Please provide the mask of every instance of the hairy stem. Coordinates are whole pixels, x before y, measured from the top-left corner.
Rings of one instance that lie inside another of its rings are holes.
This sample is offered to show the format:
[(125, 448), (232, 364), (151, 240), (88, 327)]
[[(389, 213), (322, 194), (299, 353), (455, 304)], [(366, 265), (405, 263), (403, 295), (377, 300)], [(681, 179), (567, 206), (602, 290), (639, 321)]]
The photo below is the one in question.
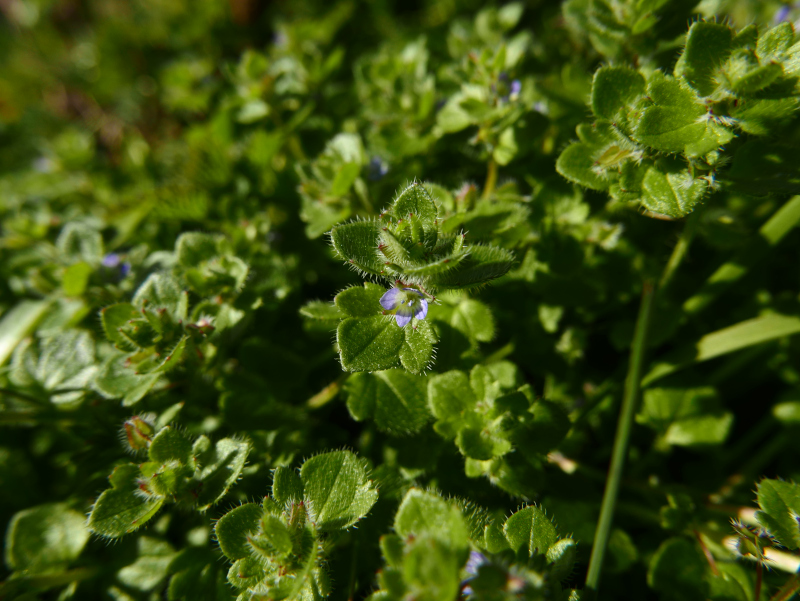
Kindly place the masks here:
[(586, 582), (586, 587), (590, 599), (594, 597), (598, 588), (602, 565), (611, 532), (611, 528), (629, 442), (631, 429), (636, 410), (645, 352), (647, 335), (654, 295), (654, 289), (652, 283), (646, 281), (644, 289), (631, 351), (630, 360), (623, 399), (614, 444), (610, 468), (602, 502), (600, 515), (591, 555)]

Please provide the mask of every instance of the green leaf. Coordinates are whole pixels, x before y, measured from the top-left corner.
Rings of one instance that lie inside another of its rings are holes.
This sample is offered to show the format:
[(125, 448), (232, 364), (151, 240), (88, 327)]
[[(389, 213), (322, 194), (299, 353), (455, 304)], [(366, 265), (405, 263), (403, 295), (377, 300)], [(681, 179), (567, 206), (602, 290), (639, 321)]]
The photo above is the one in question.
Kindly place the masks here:
[(89, 529), (94, 533), (111, 538), (117, 538), (138, 529), (155, 515), (163, 503), (163, 498), (153, 498), (147, 499), (138, 494), (138, 487), (139, 467), (133, 464), (124, 464), (116, 468), (109, 478), (113, 487), (102, 493), (95, 503), (93, 507), (87, 523)]
[[(30, 341), (19, 346), (14, 356), (11, 374), (12, 381), (23, 386), (30, 385), (34, 382), (50, 395), (49, 402), (62, 405), (78, 402), (83, 399), (85, 390), (96, 373), (94, 342), (87, 332), (76, 329), (68, 329), (52, 337), (40, 341), (36, 344)], [(59, 389), (73, 389), (68, 392), (58, 392)]]
[(81, 296), (84, 292), (86, 288), (93, 270), (92, 266), (85, 262), (79, 262), (73, 264), (66, 269), (62, 278), (62, 288), (66, 296)]
[(417, 321), (413, 327), (404, 327), (404, 340), (399, 353), (399, 358), (403, 367), (413, 374), (421, 374), (430, 368), (433, 356), (434, 346), (438, 340), (431, 324), (427, 321)]
[(24, 300), (15, 305), (12, 309), (5, 313), (0, 321), (0, 366), (4, 364), (12, 354), (22, 340), (30, 334), (39, 322), (51, 308), (53, 302), (49, 300)]
[(166, 309), (170, 315), (179, 320), (186, 319), (186, 295), (181, 290), (177, 282), (171, 277), (163, 273), (154, 273), (149, 276), (136, 292), (132, 302), (134, 306), (141, 309), (146, 306), (148, 310)]
[(702, 96), (710, 96), (719, 86), (717, 74), (720, 67), (727, 59), (731, 52), (733, 41), (733, 31), (726, 24), (707, 21), (700, 21), (693, 24), (688, 31), (684, 52), (675, 69), (675, 75), (683, 77)]
[(296, 470), (284, 466), (280, 466), (275, 469), (273, 474), (272, 495), (273, 499), (277, 502), (284, 505), (301, 503), (304, 497), (302, 480)]
[(360, 162), (347, 162), (340, 167), (331, 185), (330, 194), (334, 197), (340, 197), (345, 195), (350, 189), (359, 175), (361, 168)]
[(377, 222), (371, 221), (355, 221), (334, 227), (331, 231), (331, 241), (336, 254), (341, 258), (347, 261), (356, 269), (365, 274), (380, 275), (385, 269), (377, 254), (377, 250), (379, 235), (379, 227)]
[[(196, 497), (196, 503), (200, 511), (204, 511), (221, 500), (230, 488), (240, 477), (252, 445), (248, 441), (229, 438), (224, 438), (216, 442), (213, 449), (201, 454), (197, 457), (198, 471), (194, 477), (202, 483), (202, 487)], [(151, 444), (151, 450), (156, 441), (155, 438)]]
[(386, 293), (386, 289), (382, 286), (366, 282), (362, 286), (353, 286), (344, 290), (337, 294), (334, 300), (336, 306), (345, 316), (352, 317), (367, 317), (382, 313), (382, 308), (379, 302), (382, 296)]
[(177, 461), (185, 465), (193, 465), (192, 446), (192, 442), (184, 433), (172, 427), (168, 426), (157, 433), (153, 439), (148, 450), (148, 454), (151, 461), (158, 463), (166, 463), (170, 461)]
[(794, 42), (794, 28), (790, 22), (785, 21), (763, 33), (758, 40), (756, 48), (756, 52), (762, 64), (770, 60), (781, 58), (790, 48)]
[(601, 191), (607, 189), (610, 183), (609, 179), (596, 169), (596, 165), (594, 155), (597, 149), (583, 142), (576, 142), (569, 145), (559, 156), (556, 163), (556, 171), (570, 181), (590, 189)]
[(390, 208), (391, 214), (397, 219), (406, 219), (409, 215), (413, 215), (419, 218), (422, 222), (423, 226), (426, 230), (433, 229), (438, 215), (438, 210), (431, 194), (427, 191), (422, 183), (414, 182), (399, 193)]
[(557, 540), (547, 551), (546, 556), (551, 565), (550, 569), (551, 577), (557, 581), (561, 580), (569, 576), (573, 569), (578, 549), (577, 544), (573, 539), (569, 538)]
[(126, 566), (117, 572), (117, 578), (123, 584), (133, 589), (146, 592), (155, 589), (167, 576), (170, 565), (176, 554), (172, 546), (165, 541), (143, 535), (137, 540), (138, 557), (134, 563)]
[(307, 509), (312, 520), (318, 529), (325, 531), (339, 530), (350, 527), (367, 514), (377, 499), (378, 494), (369, 477), (364, 463), (354, 454), (348, 451), (336, 451), (318, 455), (307, 460), (301, 467), (300, 474), (303, 484)]
[(251, 551), (248, 542), (248, 536), (257, 531), (264, 511), (261, 506), (253, 503), (246, 503), (235, 508), (227, 513), (218, 520), (215, 526), (215, 533), (221, 551), (229, 560), (238, 560), (249, 556)]
[(764, 65), (747, 69), (745, 72), (730, 80), (728, 84), (730, 91), (737, 95), (742, 96), (753, 94), (762, 90), (777, 81), (783, 74), (783, 69), (781, 65), (777, 63), (769, 63)]
[(260, 534), (251, 538), (251, 544), (257, 547), (267, 557), (280, 559), (284, 558), (290, 554), (293, 546), (292, 539), (292, 534), (282, 519), (277, 516), (265, 512), (262, 517)]
[(81, 222), (71, 222), (66, 224), (56, 241), (56, 246), (60, 259), (67, 263), (73, 263), (84, 261), (90, 264), (98, 264), (103, 257), (103, 244), (101, 234), (94, 228)]
[(537, 554), (546, 554), (550, 548), (559, 539), (555, 527), (552, 522), (538, 506), (529, 506), (513, 514), (506, 522), (503, 528), (505, 535), (514, 551), (532, 557)]
[(648, 585), (654, 590), (664, 594), (669, 599), (684, 599), (688, 601), (701, 601), (707, 599), (706, 593), (708, 585), (705, 579), (705, 569), (706, 561), (702, 552), (695, 543), (683, 538), (672, 538), (662, 543), (650, 561), (647, 577)]
[(673, 218), (680, 218), (692, 212), (697, 204), (702, 201), (709, 184), (701, 178), (694, 179), (685, 166), (674, 163), (660, 162), (657, 166), (651, 167), (646, 171), (642, 185), (643, 191), (641, 202), (650, 211)]
[(49, 503), (29, 508), (14, 514), (8, 525), (5, 542), (5, 560), (9, 569), (34, 572), (53, 567), (62, 567), (78, 558), (89, 538), (85, 516), (71, 508), (66, 503)]
[(427, 281), (431, 287), (438, 288), (464, 289), (479, 286), (504, 275), (510, 270), (514, 262), (514, 255), (509, 250), (493, 246), (486, 246), (474, 245), (469, 247), (469, 255), (455, 268), (447, 272), (430, 276)]
[(682, 152), (689, 157), (698, 157), (717, 149), (733, 139), (733, 133), (721, 125), (717, 124), (707, 112), (705, 105), (698, 99), (688, 87), (684, 87), (675, 79), (655, 71), (648, 83), (648, 94), (654, 104), (644, 109), (635, 130), (635, 138), (643, 144), (664, 152)]
[(519, 148), (516, 140), (514, 128), (509, 127), (502, 131), (494, 148), (492, 152), (492, 156), (496, 163), (501, 166), (508, 165), (514, 158), (519, 151)]
[(653, 428), (662, 435), (665, 443), (670, 445), (698, 447), (721, 444), (726, 440), (733, 421), (733, 414), (720, 410), (716, 391), (711, 387), (691, 389), (650, 389), (645, 391), (642, 408), (636, 420)]
[(339, 346), (342, 366), (346, 371), (373, 371), (389, 369), (397, 366), (399, 353), (405, 340), (405, 333), (403, 328), (398, 327), (393, 318), (380, 315), (362, 318), (347, 318), (340, 323), (337, 330), (337, 342)]
[(209, 261), (217, 257), (221, 254), (221, 247), (224, 240), (223, 236), (198, 232), (187, 232), (180, 235), (176, 241), (175, 246), (175, 254), (178, 265), (188, 268), (194, 268), (204, 262)]
[(644, 95), (646, 82), (643, 76), (635, 70), (626, 67), (606, 66), (599, 69), (595, 72), (593, 80), (591, 102), (592, 109), (596, 116), (613, 121), (618, 118), (618, 115), (633, 106), (640, 97)]
[(101, 320), (106, 336), (119, 349), (132, 352), (138, 348), (132, 339), (120, 331), (130, 321), (141, 317), (141, 312), (129, 303), (119, 303), (101, 309)]
[(430, 410), (441, 424), (436, 425), (440, 427), (457, 428), (463, 421), (464, 412), (472, 409), (477, 401), (468, 377), (464, 372), (455, 370), (430, 377), (428, 381), (428, 402)]
[(373, 417), (376, 425), (380, 430), (396, 434), (407, 434), (419, 431), (431, 418), (427, 406), (426, 392), (427, 384), (425, 378), (409, 374), (401, 370), (378, 371), (372, 374), (359, 373), (349, 377), (344, 386), (348, 408), (353, 418), (359, 421)]
[(455, 550), (438, 539), (423, 536), (413, 541), (407, 548), (403, 558), (402, 574), (404, 583), (407, 590), (407, 598), (422, 601), (434, 601), (456, 599), (459, 594), (459, 569), (463, 563), (465, 550)]
[(461, 102), (465, 97), (461, 94), (456, 94), (450, 98), (444, 106), (437, 112), (436, 119), (437, 125), (445, 134), (458, 132), (472, 125), (474, 120), (466, 110), (461, 106)]
[(494, 338), (495, 332), (495, 326), (493, 317), (489, 307), (485, 304), (479, 301), (471, 299), (467, 299), (460, 302), (454, 310), (451, 319), (451, 325), (466, 335), (470, 339), (482, 342), (489, 342)]
[(798, 518), (800, 514), (800, 485), (779, 480), (763, 479), (757, 486), (757, 498), (761, 511), (756, 513), (756, 518), (771, 534), (777, 538), (781, 545), (794, 550), (800, 548), (800, 522)]
[(307, 318), (323, 322), (337, 323), (346, 316), (341, 311), (334, 303), (316, 300), (306, 303), (299, 311), (300, 315)]
[(696, 446), (719, 445), (725, 442), (733, 423), (733, 413), (716, 410), (714, 413), (683, 418), (672, 423), (665, 434), (665, 442), (672, 445), (681, 446)]
[(656, 364), (643, 379), (642, 385), (646, 386), (654, 381), (689, 365), (704, 361), (758, 344), (800, 333), (800, 317), (772, 314), (748, 320), (739, 323), (706, 335), (699, 340), (693, 348), (674, 353), (667, 359)]
[[(545, 453), (551, 451), (564, 439), (571, 427), (570, 419), (562, 407), (556, 403), (545, 400), (538, 400), (530, 407), (533, 417), (521, 431), (519, 437), (513, 440), (522, 451), (530, 453)], [(497, 400), (499, 405), (505, 396)]]
[(512, 450), (511, 442), (499, 434), (496, 427), (488, 427), (482, 424), (474, 427), (468, 426), (459, 431), (456, 438), (456, 444), (462, 454), (466, 457), (482, 461), (486, 461), (506, 454)]
[(178, 341), (152, 370), (148, 371), (155, 372), (165, 372), (177, 367), (189, 341), (189, 337), (184, 334)]
[(411, 488), (405, 495), (395, 516), (394, 527), (396, 532), (402, 537), (417, 536), (427, 536), (444, 542), (453, 549), (466, 548), (468, 544), (468, 530), (461, 512), (437, 495), (417, 488)]
[(507, 539), (501, 527), (496, 523), (491, 523), (485, 527), (484, 534), (484, 538), (487, 551), (491, 553), (501, 553), (501, 552), (511, 548)]
[(109, 359), (101, 368), (93, 382), (93, 389), (103, 396), (110, 399), (121, 399), (123, 406), (131, 406), (139, 402), (149, 392), (160, 377), (160, 373), (152, 373), (140, 375), (136, 373), (134, 369), (128, 366), (126, 356), (116, 356)]

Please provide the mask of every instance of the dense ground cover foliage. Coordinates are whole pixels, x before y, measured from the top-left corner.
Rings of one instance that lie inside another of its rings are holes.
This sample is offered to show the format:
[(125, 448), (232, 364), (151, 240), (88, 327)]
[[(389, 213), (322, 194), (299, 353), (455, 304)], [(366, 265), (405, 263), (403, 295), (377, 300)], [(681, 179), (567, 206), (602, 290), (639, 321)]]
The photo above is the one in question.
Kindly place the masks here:
[(0, 522), (5, 532), (0, 599), (316, 599), (429, 600), (574, 599), (789, 600), (800, 588), (800, 336), (800, 143), (800, 40), (792, 26), (800, 7), (771, 0), (542, 0), (488, 5), (474, 0), (366, 1), (152, 0), (0, 0)]

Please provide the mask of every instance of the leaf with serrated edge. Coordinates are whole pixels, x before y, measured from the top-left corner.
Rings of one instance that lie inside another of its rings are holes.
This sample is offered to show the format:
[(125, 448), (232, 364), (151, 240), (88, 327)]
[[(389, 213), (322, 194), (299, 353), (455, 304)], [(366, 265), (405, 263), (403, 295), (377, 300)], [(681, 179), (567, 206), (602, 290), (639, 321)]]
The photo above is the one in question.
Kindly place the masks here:
[(350, 527), (367, 514), (377, 499), (378, 494), (369, 477), (364, 463), (354, 454), (348, 451), (335, 451), (312, 457), (303, 464), (300, 471), (306, 504), (310, 517), (318, 529), (325, 531), (341, 530)]
[(759, 522), (787, 548), (797, 550), (800, 546), (800, 523), (797, 518), (800, 514), (800, 484), (777, 480), (765, 479), (758, 484), (757, 491), (758, 503), (762, 510), (755, 514)]
[(537, 554), (546, 554), (548, 550), (558, 539), (556, 529), (552, 522), (539, 507), (529, 506), (513, 514), (506, 522), (503, 528), (505, 534), (512, 548), (517, 552), (524, 551), (527, 556), (532, 557)]

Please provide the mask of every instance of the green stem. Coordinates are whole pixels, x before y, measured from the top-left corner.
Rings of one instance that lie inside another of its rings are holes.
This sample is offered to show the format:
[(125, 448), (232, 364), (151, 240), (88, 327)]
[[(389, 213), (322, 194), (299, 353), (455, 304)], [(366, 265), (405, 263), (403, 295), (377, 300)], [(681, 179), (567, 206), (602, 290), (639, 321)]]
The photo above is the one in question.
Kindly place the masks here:
[(696, 210), (688, 217), (680, 237), (668, 261), (658, 286), (659, 294), (662, 294), (664, 290), (670, 283), (678, 267), (683, 261), (696, 231), (701, 211), (701, 209)]
[(597, 591), (604, 557), (610, 536), (612, 523), (630, 438), (631, 429), (636, 410), (646, 346), (647, 333), (654, 296), (654, 289), (652, 283), (646, 281), (644, 289), (631, 351), (629, 368), (625, 384), (624, 396), (619, 418), (607, 483), (602, 502), (600, 515), (591, 555), (586, 582), (586, 587), (590, 599), (595, 596)]
[(496, 185), (498, 174), (498, 165), (492, 157), (489, 161), (486, 181), (483, 189), (482, 199), (488, 199), (494, 192)]

